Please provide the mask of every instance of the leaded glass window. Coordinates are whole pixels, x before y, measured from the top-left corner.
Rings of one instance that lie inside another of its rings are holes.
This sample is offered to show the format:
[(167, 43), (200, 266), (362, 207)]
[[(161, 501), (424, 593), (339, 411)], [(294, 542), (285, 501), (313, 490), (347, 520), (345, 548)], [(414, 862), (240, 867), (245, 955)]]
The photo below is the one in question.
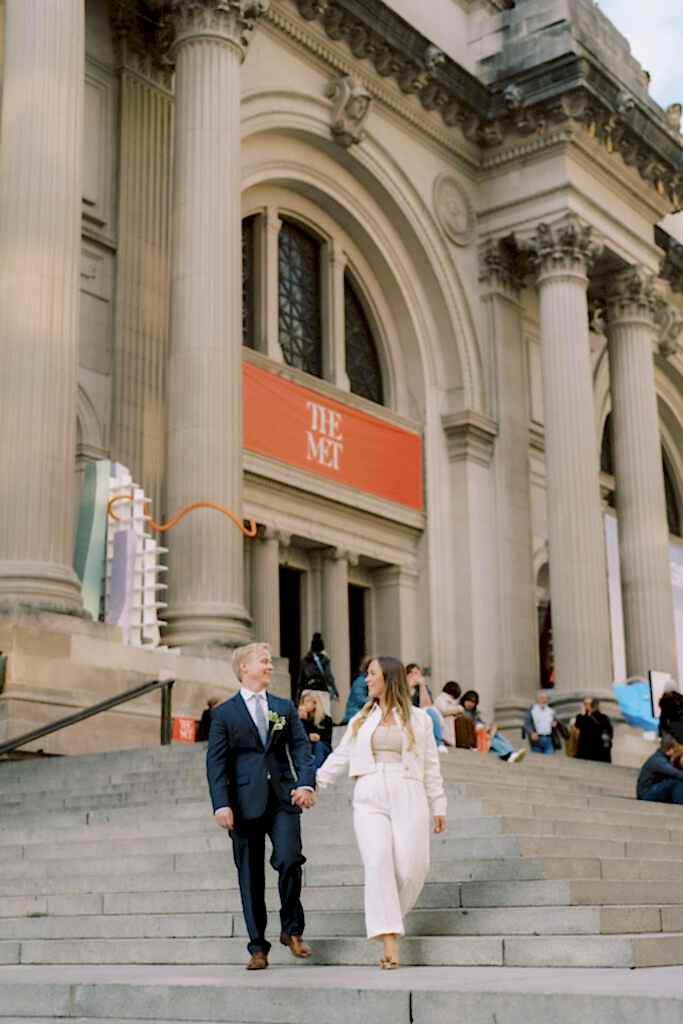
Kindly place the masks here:
[(256, 287), (255, 264), (255, 243), (256, 215), (243, 219), (242, 224), (242, 341), (244, 346), (251, 348), (256, 348), (255, 330), (255, 291)]
[(680, 510), (677, 495), (677, 490), (674, 481), (674, 475), (667, 456), (662, 447), (662, 462), (665, 492), (667, 518), (669, 533), (681, 537), (681, 523)]
[(293, 223), (283, 220), (279, 236), (279, 339), (285, 362), (318, 377), (322, 377), (322, 340), (320, 272), (320, 244), (315, 238)]
[(383, 390), (381, 369), (371, 329), (364, 309), (349, 275), (345, 275), (344, 286), (345, 318), (345, 337), (346, 371), (349, 378), (351, 392), (379, 404), (383, 404)]

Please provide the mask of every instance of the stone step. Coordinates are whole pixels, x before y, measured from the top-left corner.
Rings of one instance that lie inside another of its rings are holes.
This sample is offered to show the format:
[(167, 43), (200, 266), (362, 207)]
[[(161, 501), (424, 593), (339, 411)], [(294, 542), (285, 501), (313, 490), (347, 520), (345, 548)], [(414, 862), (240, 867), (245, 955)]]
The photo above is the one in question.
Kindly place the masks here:
[(494, 968), (469, 969), (439, 968), (403, 969), (388, 976), (376, 968), (316, 968), (307, 963), (249, 975), (241, 966), (214, 968), (185, 966), (180, 977), (176, 967), (80, 967), (39, 968), (5, 967), (0, 972), (3, 1000), (3, 1024), (44, 1024), (57, 1018), (76, 1024), (143, 1024), (168, 1024), (172, 1021), (205, 1024), (296, 1024), (319, 1019), (321, 1006), (325, 1008), (324, 1024), (348, 1024), (352, 1019), (380, 1024), (527, 1024), (574, 1024), (581, 1020), (597, 1024), (662, 1024), (683, 1019), (683, 996), (679, 970), (663, 968), (656, 972), (619, 969), (528, 969), (523, 972)]
[[(80, 894), (116, 892), (133, 892), (222, 889), (236, 888), (237, 876), (231, 859), (226, 855), (219, 870), (212, 873), (191, 870), (132, 874), (125, 872), (110, 873), (104, 870), (97, 874), (58, 874), (48, 877), (0, 878), (0, 904), (4, 897), (45, 895), (54, 892)], [(430, 866), (429, 880), (436, 882), (455, 882), (463, 880), (527, 880), (555, 878), (601, 878), (601, 862), (596, 858), (523, 858), (517, 856), (506, 858), (486, 858), (435, 862)], [(326, 886), (331, 889), (363, 884), (363, 869), (359, 864), (336, 867), (332, 873), (328, 865), (305, 865), (303, 882), (308, 886)], [(266, 863), (266, 880), (275, 885), (276, 875)]]
[[(449, 806), (449, 832), (461, 835), (471, 831), (476, 820), (499, 819), (505, 823), (501, 830), (543, 834), (582, 835), (584, 827), (594, 834), (594, 828), (619, 834), (620, 839), (624, 834), (623, 825), (649, 840), (666, 831), (670, 841), (683, 842), (683, 828), (670, 827), (683, 823), (673, 821), (666, 814), (638, 816), (635, 812), (643, 805), (636, 805), (628, 814), (608, 811), (600, 813), (597, 826), (585, 821), (585, 810), (555, 806), (549, 809), (541, 805), (518, 804), (505, 806), (492, 801), (472, 800), (455, 800)], [(193, 840), (208, 837), (215, 838), (219, 834), (208, 807), (195, 808), (187, 805), (173, 805), (178, 812), (172, 817), (165, 816), (156, 817), (153, 812), (138, 811), (132, 819), (88, 824), (80, 813), (75, 821), (70, 818), (61, 828), (57, 822), (45, 827), (45, 816), (37, 816), (35, 827), (28, 826), (24, 817), (21, 826), (5, 827), (0, 822), (0, 857), (5, 846), (71, 843), (106, 842), (122, 839), (140, 840), (141, 825), (149, 842), (177, 837)], [(317, 805), (314, 814), (304, 815), (304, 835), (335, 842), (328, 823), (320, 823), (321, 806)], [(523, 822), (525, 827), (517, 827)]]
[[(683, 904), (672, 908), (656, 906), (632, 906), (608, 908), (589, 907), (442, 909), (423, 909), (410, 912), (406, 924), (407, 934), (414, 936), (483, 935), (582, 935), (669, 932), (679, 930), (674, 926), (683, 920)], [(109, 914), (32, 916), (2, 919), (3, 940), (22, 941), (39, 939), (170, 938), (221, 938), (244, 937), (248, 934), (241, 911), (223, 912), (212, 908), (208, 912)], [(308, 909), (306, 916), (306, 934), (309, 939), (349, 936), (365, 937), (364, 915), (360, 909), (337, 911)], [(271, 895), (269, 910), (275, 911), (277, 902)]]
[[(402, 963), (407, 966), (611, 967), (645, 967), (683, 964), (683, 933), (659, 934), (530, 936), (406, 936), (401, 945)], [(19, 943), (19, 959), (15, 961), (24, 964), (239, 964), (245, 961), (245, 938), (184, 938), (176, 939), (154, 938), (138, 939), (131, 937), (125, 939), (51, 940), (24, 940)], [(361, 966), (377, 963), (377, 945), (357, 937), (318, 938), (312, 945), (312, 964)], [(273, 964), (291, 964), (290, 952), (275, 942), (270, 957)]]
[(650, 881), (645, 885), (634, 886), (630, 881), (602, 879), (570, 879), (513, 881), (467, 881), (460, 884), (460, 898), (462, 907), (563, 906), (596, 906), (627, 905), (633, 901), (642, 905), (671, 904), (676, 905), (680, 897), (681, 888), (666, 881)]

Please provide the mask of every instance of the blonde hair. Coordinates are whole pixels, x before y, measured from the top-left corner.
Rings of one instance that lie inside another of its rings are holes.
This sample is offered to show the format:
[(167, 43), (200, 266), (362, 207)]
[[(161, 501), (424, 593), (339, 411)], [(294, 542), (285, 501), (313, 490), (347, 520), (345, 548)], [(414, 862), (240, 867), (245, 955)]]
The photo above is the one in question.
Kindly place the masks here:
[(254, 642), (235, 649), (232, 656), (232, 665), (233, 671), (238, 681), (241, 682), (241, 663), (248, 659), (251, 655), (263, 652), (270, 654), (270, 645), (265, 642)]
[(309, 689), (305, 689), (301, 694), (299, 700), (298, 709), (301, 709), (304, 702), (307, 698), (311, 698), (315, 704), (315, 710), (313, 718), (314, 724), (319, 727), (327, 716), (319, 692)]
[[(371, 658), (379, 664), (385, 683), (384, 701), (387, 712), (397, 710), (400, 722), (408, 737), (408, 748), (413, 749), (416, 741), (411, 719), (413, 708), (404, 665), (399, 659), (387, 656), (380, 656)], [(354, 738), (375, 707), (375, 699), (370, 699), (359, 713), (353, 724), (352, 733)]]

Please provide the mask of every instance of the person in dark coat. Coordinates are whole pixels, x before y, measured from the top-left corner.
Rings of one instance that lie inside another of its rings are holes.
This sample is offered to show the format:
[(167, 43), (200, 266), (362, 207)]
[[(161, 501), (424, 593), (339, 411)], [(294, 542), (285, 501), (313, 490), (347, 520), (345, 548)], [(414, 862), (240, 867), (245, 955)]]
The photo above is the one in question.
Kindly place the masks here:
[(637, 799), (642, 800), (683, 805), (683, 771), (674, 765), (681, 753), (681, 747), (672, 737), (666, 736), (661, 740), (659, 749), (647, 759), (641, 768), (637, 782)]
[(352, 684), (350, 692), (347, 701), (343, 720), (341, 724), (346, 724), (351, 721), (355, 714), (359, 713), (368, 701), (369, 697), (366, 677), (368, 667), (373, 658), (369, 656), (364, 656), (360, 663), (359, 672)]
[(214, 711), (219, 704), (219, 700), (213, 697), (208, 700), (207, 705), (203, 712), (198, 725), (195, 736), (196, 742), (207, 741), (209, 737), (211, 722)]
[(330, 714), (330, 700), (339, 700), (339, 696), (330, 660), (324, 648), (324, 642), (321, 634), (317, 632), (313, 634), (309, 651), (305, 655), (300, 664), (297, 686), (297, 701), (304, 690), (314, 690), (323, 694), (323, 703), (326, 714)]
[(660, 715), (659, 726), (659, 732), (660, 736), (668, 735), (676, 739), (679, 743), (683, 743), (683, 695), (675, 689), (672, 682), (669, 689), (665, 690), (659, 702)]
[(586, 697), (583, 702), (583, 711), (577, 715), (574, 723), (579, 732), (579, 737), (576, 758), (611, 763), (611, 753), (613, 737), (613, 728), (609, 717), (600, 711), (598, 699)]

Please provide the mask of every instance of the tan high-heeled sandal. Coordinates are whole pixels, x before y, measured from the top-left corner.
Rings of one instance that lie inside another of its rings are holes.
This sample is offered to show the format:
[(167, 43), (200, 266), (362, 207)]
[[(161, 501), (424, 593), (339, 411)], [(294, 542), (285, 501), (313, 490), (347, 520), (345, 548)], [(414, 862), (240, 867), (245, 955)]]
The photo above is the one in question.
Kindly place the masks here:
[(382, 957), (379, 962), (380, 967), (385, 970), (391, 970), (396, 969), (400, 966), (400, 962), (398, 960), (391, 957)]

